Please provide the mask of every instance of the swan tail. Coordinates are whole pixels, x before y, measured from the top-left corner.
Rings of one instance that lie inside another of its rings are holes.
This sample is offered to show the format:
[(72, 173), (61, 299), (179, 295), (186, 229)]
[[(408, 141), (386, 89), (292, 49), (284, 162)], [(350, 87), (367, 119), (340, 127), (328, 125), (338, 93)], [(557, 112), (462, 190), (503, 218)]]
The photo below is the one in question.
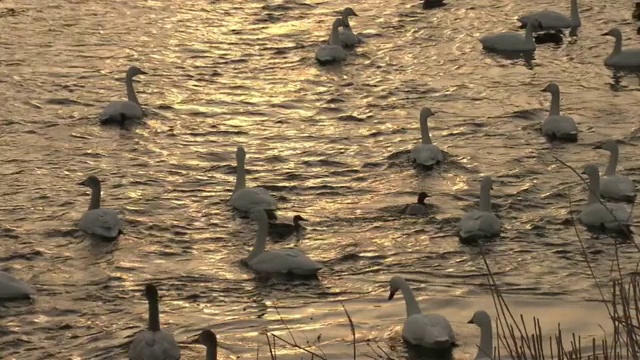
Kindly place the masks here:
[(433, 348), (447, 348), (452, 347), (452, 343), (453, 344), (449, 338), (447, 336), (446, 338), (442, 338), (434, 340), (432, 344)]

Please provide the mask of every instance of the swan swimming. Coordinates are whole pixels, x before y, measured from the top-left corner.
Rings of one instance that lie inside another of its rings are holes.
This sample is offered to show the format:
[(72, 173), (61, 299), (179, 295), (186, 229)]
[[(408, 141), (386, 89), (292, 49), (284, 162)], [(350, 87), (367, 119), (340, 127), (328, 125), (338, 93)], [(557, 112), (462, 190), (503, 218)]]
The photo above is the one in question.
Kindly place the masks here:
[(622, 49), (622, 34), (620, 30), (614, 27), (601, 35), (603, 36), (610, 36), (615, 39), (614, 50), (604, 59), (604, 65), (609, 68), (618, 69), (632, 69), (640, 67), (640, 48), (632, 48)]
[(148, 74), (136, 66), (132, 66), (127, 70), (125, 80), (127, 96), (127, 101), (117, 101), (109, 103), (102, 112), (99, 118), (100, 124), (110, 124), (112, 123), (120, 125), (122, 128), (122, 123), (128, 119), (140, 119), (144, 117), (144, 112), (137, 98), (133, 85), (133, 78), (138, 75)]
[(261, 187), (246, 188), (246, 175), (245, 166), (246, 152), (243, 146), (238, 146), (236, 152), (237, 172), (235, 185), (233, 194), (230, 200), (231, 205), (237, 210), (244, 213), (248, 213), (253, 209), (263, 209), (267, 211), (270, 218), (275, 219), (276, 217), (274, 213), (277, 207), (276, 202), (267, 190)]
[(180, 349), (175, 340), (172, 334), (162, 331), (160, 327), (158, 296), (157, 288), (152, 284), (145, 285), (145, 293), (148, 303), (148, 329), (140, 332), (137, 334), (130, 345), (128, 354), (130, 360), (180, 360)]
[(590, 228), (597, 228), (601, 230), (609, 230), (625, 232), (630, 235), (630, 224), (632, 223), (631, 214), (627, 207), (622, 204), (616, 203), (606, 203), (606, 208), (600, 201), (600, 181), (599, 170), (597, 166), (591, 164), (586, 166), (582, 173), (589, 177), (589, 191), (587, 204), (583, 209), (579, 216), (579, 220), (586, 226)]
[(349, 22), (349, 16), (354, 16), (358, 17), (358, 14), (350, 7), (346, 7), (342, 12), (342, 29), (339, 34), (340, 43), (342, 47), (348, 48), (352, 48), (358, 45), (361, 41), (359, 37), (355, 34), (353, 32)]
[(456, 345), (456, 339), (452, 328), (449, 322), (444, 316), (437, 314), (423, 314), (416, 299), (412, 290), (403, 278), (399, 276), (393, 276), (390, 281), (390, 291), (388, 300), (392, 300), (397, 291), (401, 290), (404, 296), (406, 309), (406, 319), (403, 326), (402, 336), (404, 340), (413, 345), (436, 349), (450, 348)]
[(540, 21), (532, 21), (527, 25), (524, 36), (517, 32), (507, 32), (482, 36), (479, 40), (481, 42), (483, 49), (505, 52), (534, 52), (536, 49), (536, 44), (533, 35), (534, 30), (540, 26)]
[(295, 249), (281, 249), (265, 251), (269, 225), (267, 215), (263, 209), (253, 209), (250, 214), (251, 219), (258, 223), (258, 227), (257, 238), (253, 249), (249, 255), (244, 261), (251, 269), (259, 273), (272, 274), (288, 274), (304, 276), (315, 276), (322, 269), (322, 265), (312, 260), (299, 250)]
[(407, 204), (401, 209), (400, 213), (407, 215), (422, 216), (427, 214), (428, 210), (425, 201), (429, 196), (426, 192), (421, 192), (418, 194), (417, 203)]
[(212, 331), (207, 329), (202, 331), (197, 340), (198, 342), (206, 347), (206, 355), (205, 360), (217, 360), (217, 339), (216, 334)]
[(14, 277), (8, 273), (0, 270), (0, 300), (25, 299), (35, 295), (35, 290), (31, 288), (28, 284)]
[(540, 21), (539, 29), (545, 31), (569, 28), (571, 29), (571, 35), (576, 35), (577, 29), (581, 27), (581, 23), (578, 4), (577, 0), (571, 0), (570, 7), (570, 17), (552, 10), (544, 10), (521, 16), (517, 19), (523, 28), (526, 28), (533, 18)]
[(339, 34), (339, 29), (343, 24), (342, 18), (336, 18), (333, 23), (331, 33), (327, 44), (321, 45), (316, 52), (315, 57), (319, 64), (323, 65), (344, 62), (347, 58), (347, 53), (341, 44)]
[(89, 187), (91, 190), (91, 197), (88, 209), (81, 218), (78, 224), (79, 229), (89, 234), (96, 235), (105, 239), (113, 240), (123, 233), (121, 229), (121, 221), (116, 210), (100, 208), (101, 194), (101, 184), (99, 179), (95, 176), (91, 175), (77, 185)]
[(269, 223), (269, 237), (275, 242), (279, 242), (284, 240), (295, 234), (299, 233), (305, 227), (300, 223), (303, 221), (308, 221), (300, 215), (295, 215), (292, 220), (293, 222), (292, 224), (288, 223)]
[(540, 91), (551, 93), (551, 103), (548, 117), (544, 121), (542, 125), (542, 134), (551, 139), (570, 141), (578, 141), (578, 131), (576, 123), (572, 117), (565, 115), (560, 115), (560, 90), (558, 85), (552, 82)]
[(607, 140), (602, 144), (595, 146), (594, 149), (600, 149), (608, 151), (610, 153), (609, 162), (604, 174), (600, 182), (600, 190), (603, 197), (615, 200), (620, 200), (628, 202), (635, 202), (636, 196), (635, 186), (632, 180), (628, 177), (615, 174), (619, 156), (619, 150), (617, 142), (614, 140)]
[(460, 240), (475, 240), (491, 238), (500, 235), (501, 227), (501, 222), (492, 211), (491, 204), (490, 190), (493, 189), (492, 184), (493, 182), (491, 176), (486, 176), (482, 179), (480, 191), (480, 205), (478, 210), (474, 210), (465, 214), (461, 219), (458, 226)]
[(409, 156), (410, 161), (426, 167), (431, 167), (443, 161), (443, 156), (441, 151), (438, 146), (433, 144), (430, 137), (428, 125), (428, 121), (429, 117), (436, 114), (428, 107), (425, 107), (421, 109), (419, 121), (420, 121), (421, 139), (421, 143), (416, 145), (413, 147)]

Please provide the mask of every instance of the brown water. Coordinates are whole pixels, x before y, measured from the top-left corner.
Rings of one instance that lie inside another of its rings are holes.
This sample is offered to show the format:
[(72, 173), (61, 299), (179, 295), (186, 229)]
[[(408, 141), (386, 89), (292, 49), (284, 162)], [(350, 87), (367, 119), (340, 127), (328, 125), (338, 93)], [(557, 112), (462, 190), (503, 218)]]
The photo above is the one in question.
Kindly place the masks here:
[[(402, 298), (387, 302), (388, 281), (393, 273), (408, 277), (424, 309), (448, 315), (462, 342), (455, 358), (473, 356), (479, 332), (466, 322), (477, 308), (492, 309), (479, 249), (459, 244), (454, 227), (462, 213), (474, 207), (482, 174), (494, 176), (493, 197), (503, 224), (503, 237), (488, 247), (488, 258), (517, 311), (541, 316), (550, 334), (559, 320), (567, 331), (600, 336), (607, 323), (602, 305), (585, 301), (599, 299), (572, 228), (563, 222), (569, 215), (568, 191), (581, 203), (587, 194), (575, 176), (551, 157), (557, 155), (580, 170), (588, 161), (606, 165), (607, 155), (590, 147), (609, 136), (623, 140), (621, 166), (626, 175), (640, 174), (637, 127), (638, 80), (626, 78), (620, 91), (611, 91), (611, 75), (601, 63), (613, 46), (613, 39), (598, 35), (616, 25), (624, 31), (626, 47), (637, 43), (629, 2), (581, 1), (583, 27), (575, 45), (539, 46), (531, 71), (520, 61), (503, 60), (483, 53), (476, 38), (487, 33), (514, 29), (516, 15), (547, 6), (568, 13), (569, 4), (498, 0), (454, 1), (445, 8), (425, 13), (417, 2), (372, 0), (362, 3), (284, 1), (3, 0), (0, 4), (0, 90), (4, 106), (0, 124), (1, 267), (35, 286), (39, 297), (32, 303), (0, 306), (0, 359), (123, 359), (131, 337), (145, 326), (146, 304), (142, 295), (143, 284), (152, 280), (160, 286), (162, 325), (174, 333), (186, 359), (203, 359), (204, 348), (186, 343), (205, 326), (217, 331), (225, 357), (255, 358), (257, 343), (264, 359), (267, 351), (261, 331), (267, 327), (286, 337), (275, 305), (300, 343), (321, 336), (320, 347), (333, 359), (350, 358), (349, 329), (339, 301), (343, 300), (354, 319), (359, 340), (372, 339), (385, 348), (394, 347), (405, 314)], [(255, 225), (248, 220), (234, 219), (227, 204), (235, 177), (234, 149), (239, 143), (247, 147), (248, 184), (266, 186), (278, 199), (282, 221), (299, 212), (311, 220), (300, 248), (326, 265), (318, 282), (260, 282), (238, 264), (254, 242)], [(72, 231), (90, 199), (87, 190), (74, 184), (93, 173), (103, 179), (103, 205), (120, 210), (125, 220), (125, 236), (113, 244), (96, 244)], [(332, 17), (349, 4), (360, 14), (351, 24), (367, 41), (341, 68), (323, 69), (314, 64), (314, 51), (327, 37)], [(127, 131), (96, 126), (98, 113), (110, 101), (124, 98), (123, 72), (133, 63), (148, 72), (135, 83), (140, 100), (150, 113), (146, 125)], [(536, 131), (550, 98), (539, 91), (550, 81), (559, 82), (563, 95), (562, 110), (575, 117), (581, 130), (579, 144), (549, 145)], [(418, 111), (424, 105), (439, 113), (430, 121), (433, 140), (451, 156), (446, 164), (427, 174), (411, 169), (403, 155), (419, 140)], [(427, 219), (401, 218), (384, 209), (410, 202), (421, 189), (430, 192), (438, 213)], [(610, 273), (614, 240), (582, 233), (596, 271), (606, 281)], [(630, 245), (621, 245), (622, 259), (632, 270), (638, 255)], [(280, 347), (280, 358), (301, 358), (286, 350)], [(516, 111), (533, 110), (523, 117), (510, 116)], [(370, 352), (363, 342), (358, 351)]]

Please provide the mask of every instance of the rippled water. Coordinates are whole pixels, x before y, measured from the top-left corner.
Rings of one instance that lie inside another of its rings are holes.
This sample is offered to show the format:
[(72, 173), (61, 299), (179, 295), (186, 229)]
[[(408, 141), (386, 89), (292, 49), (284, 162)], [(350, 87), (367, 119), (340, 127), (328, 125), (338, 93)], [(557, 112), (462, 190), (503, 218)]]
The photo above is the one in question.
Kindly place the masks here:
[[(124, 359), (130, 337), (145, 326), (146, 306), (141, 287), (151, 280), (160, 285), (162, 325), (174, 332), (186, 359), (204, 358), (204, 348), (187, 343), (205, 326), (217, 331), (225, 357), (255, 358), (257, 343), (267, 356), (261, 329), (284, 330), (275, 306), (301, 343), (321, 335), (320, 347), (333, 359), (350, 357), (349, 329), (339, 301), (343, 299), (355, 322), (359, 340), (371, 339), (392, 348), (405, 315), (402, 299), (386, 301), (389, 276), (400, 273), (410, 279), (423, 308), (447, 314), (462, 341), (457, 358), (472, 356), (479, 331), (465, 323), (477, 308), (492, 310), (479, 249), (459, 244), (454, 224), (465, 211), (474, 207), (482, 174), (494, 176), (493, 198), (503, 223), (503, 237), (488, 247), (488, 258), (518, 312), (541, 315), (551, 333), (559, 320), (567, 330), (600, 337), (603, 306), (586, 300), (599, 299), (572, 229), (564, 221), (569, 215), (568, 191), (579, 202), (587, 195), (577, 178), (551, 157), (557, 155), (580, 170), (587, 162), (607, 163), (607, 154), (590, 148), (608, 136), (622, 140), (621, 168), (634, 178), (640, 171), (637, 128), (638, 80), (626, 78), (620, 91), (611, 91), (611, 74), (601, 65), (614, 40), (598, 35), (616, 25), (623, 30), (627, 47), (637, 43), (630, 2), (581, 1), (583, 27), (576, 44), (539, 47), (531, 71), (520, 61), (502, 60), (482, 53), (476, 37), (490, 32), (514, 29), (516, 15), (547, 5), (568, 13), (569, 4), (498, 0), (452, 1), (446, 8), (425, 12), (417, 2), (371, 0), (363, 3), (283, 1), (7, 0), (0, 2), (0, 89), (4, 105), (0, 129), (1, 267), (34, 285), (40, 295), (34, 303), (0, 306), (0, 359)], [(254, 242), (255, 225), (246, 220), (234, 219), (226, 203), (233, 187), (235, 168), (234, 150), (239, 143), (247, 147), (248, 184), (268, 187), (278, 199), (280, 220), (299, 213), (311, 220), (300, 248), (326, 265), (318, 282), (259, 282), (238, 264)], [(112, 245), (86, 241), (72, 229), (90, 201), (87, 189), (75, 185), (90, 173), (103, 179), (103, 204), (123, 212), (126, 235)], [(312, 59), (317, 45), (326, 40), (332, 17), (349, 4), (360, 14), (351, 24), (367, 40), (341, 68), (320, 69)], [(124, 98), (123, 72), (133, 63), (148, 72), (135, 83), (139, 98), (150, 114), (145, 125), (128, 132), (96, 126), (98, 112), (111, 100)], [(550, 96), (539, 91), (551, 80), (561, 85), (563, 111), (576, 117), (581, 131), (579, 144), (551, 145), (537, 134), (538, 116), (513, 117), (513, 111), (528, 110), (543, 116)], [(429, 173), (416, 172), (405, 161), (406, 150), (419, 140), (418, 111), (428, 105), (439, 114), (430, 121), (433, 140), (450, 155), (448, 163)], [(386, 208), (412, 201), (422, 189), (429, 192), (438, 212), (427, 220), (395, 216)], [(583, 234), (597, 273), (607, 279), (613, 255), (613, 239)], [(637, 256), (630, 245), (621, 245), (622, 256), (632, 270)]]

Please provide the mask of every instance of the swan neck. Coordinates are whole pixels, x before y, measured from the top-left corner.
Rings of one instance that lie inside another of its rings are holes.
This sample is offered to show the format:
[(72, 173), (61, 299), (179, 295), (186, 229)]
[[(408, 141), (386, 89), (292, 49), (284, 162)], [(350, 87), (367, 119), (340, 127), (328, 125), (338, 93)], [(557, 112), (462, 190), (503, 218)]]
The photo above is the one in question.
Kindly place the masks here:
[(570, 12), (571, 21), (574, 26), (580, 26), (581, 22), (579, 13), (579, 9), (577, 0), (571, 0), (571, 14)]
[(615, 175), (619, 156), (619, 151), (616, 147), (615, 149), (611, 150), (608, 165), (605, 171), (605, 175), (608, 176)]
[(135, 90), (133, 86), (133, 78), (128, 75), (127, 76), (125, 80), (126, 88), (126, 89), (128, 101), (130, 101), (136, 104), (140, 105), (136, 95)]
[(484, 324), (481, 328), (481, 332), (480, 345), (477, 354), (475, 358), (477, 359), (484, 358), (493, 358), (493, 347), (492, 330), (492, 326), (490, 321), (488, 324)]
[(91, 197), (89, 206), (88, 210), (100, 209), (101, 193), (101, 187), (98, 183), (97, 185), (91, 188)]
[(589, 176), (589, 193), (588, 200), (587, 204), (590, 205), (595, 203), (599, 203), (600, 197), (600, 182), (599, 175), (597, 174), (593, 174)]
[(559, 90), (555, 90), (551, 92), (551, 103), (549, 112), (549, 116), (555, 116), (560, 115), (560, 92)]
[(245, 188), (246, 186), (246, 175), (244, 163), (244, 159), (238, 159), (237, 164), (237, 172), (236, 181), (234, 189), (234, 193)]
[(420, 118), (420, 122), (421, 138), (422, 144), (432, 144), (432, 143), (429, 132), (428, 123), (427, 117), (422, 117)]
[(148, 301), (149, 308), (148, 311), (148, 330), (155, 332), (160, 331), (159, 307), (157, 298), (153, 298)]
[(524, 37), (525, 42), (534, 42), (533, 35), (534, 21), (530, 21), (527, 26), (525, 30), (525, 39)]
[(264, 252), (266, 248), (266, 242), (268, 234), (268, 220), (265, 213), (265, 217), (258, 221), (258, 227), (257, 238), (254, 247), (249, 256), (249, 260), (253, 259)]
[(480, 211), (490, 212), (492, 211), (491, 206), (491, 199), (490, 195), (491, 185), (488, 183), (482, 183), (480, 191)]
[(339, 36), (339, 27), (333, 27), (329, 37), (329, 42), (328, 40), (329, 45), (340, 45)]
[(417, 314), (421, 314), (421, 311), (419, 305), (416, 300), (413, 292), (409, 285), (405, 281), (402, 285), (401, 289), (403, 293), (404, 298), (406, 307), (406, 311), (407, 317)]
[(217, 360), (217, 346), (212, 344), (213, 345), (208, 345), (206, 348), (206, 360)]
[(615, 41), (614, 48), (611, 55), (616, 55), (622, 52), (622, 38), (621, 34), (616, 34), (615, 37)]
[(344, 29), (351, 29), (349, 21), (349, 16), (343, 14), (342, 16), (343, 26)]

